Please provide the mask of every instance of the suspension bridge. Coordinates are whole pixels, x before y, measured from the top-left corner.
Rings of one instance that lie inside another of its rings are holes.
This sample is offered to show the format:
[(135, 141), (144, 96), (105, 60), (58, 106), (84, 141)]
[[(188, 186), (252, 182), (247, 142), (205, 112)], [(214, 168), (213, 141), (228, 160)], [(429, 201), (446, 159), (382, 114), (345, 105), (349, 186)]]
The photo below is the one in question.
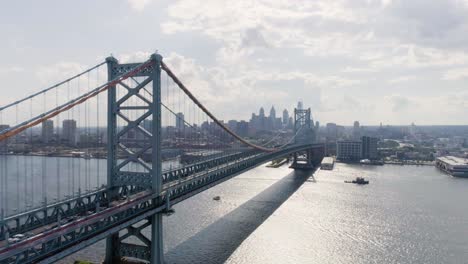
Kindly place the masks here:
[[(125, 257), (163, 264), (162, 216), (173, 212), (172, 206), (237, 175), (269, 161), (285, 157), (293, 157), (292, 169), (311, 169), (319, 163), (324, 154), (324, 146), (315, 142), (310, 110), (296, 109), (294, 115), (294, 132), (288, 137), (262, 142), (244, 139), (206, 108), (168, 66), (160, 54), (153, 54), (148, 60), (138, 63), (121, 63), (112, 57), (68, 79), (0, 108), (0, 209), (0, 263), (52, 263), (104, 239), (106, 240), (105, 263), (117, 263)], [(147, 237), (141, 231), (146, 228), (151, 228), (151, 236)], [(139, 243), (131, 243), (130, 237), (136, 238)]]

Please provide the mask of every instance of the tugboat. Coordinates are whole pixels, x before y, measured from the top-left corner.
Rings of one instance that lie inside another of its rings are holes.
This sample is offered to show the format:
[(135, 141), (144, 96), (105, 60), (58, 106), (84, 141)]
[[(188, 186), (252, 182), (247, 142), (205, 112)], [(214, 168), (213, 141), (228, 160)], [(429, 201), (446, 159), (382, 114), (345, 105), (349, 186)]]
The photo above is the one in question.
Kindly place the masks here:
[(352, 181), (345, 181), (345, 183), (350, 183), (363, 185), (364, 184), (369, 184), (369, 181), (364, 179), (363, 177), (356, 177), (356, 179)]

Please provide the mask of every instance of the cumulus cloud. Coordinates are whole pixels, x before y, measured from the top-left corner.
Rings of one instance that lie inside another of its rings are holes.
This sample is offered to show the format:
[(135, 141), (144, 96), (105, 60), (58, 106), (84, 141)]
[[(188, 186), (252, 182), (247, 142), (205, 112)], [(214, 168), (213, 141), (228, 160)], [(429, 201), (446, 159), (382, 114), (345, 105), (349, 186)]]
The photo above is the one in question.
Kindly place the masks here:
[(443, 77), (444, 80), (453, 80), (451, 81), (465, 79), (468, 77), (468, 67), (464, 67), (462, 68), (456, 68), (447, 70), (444, 74)]
[[(359, 120), (363, 123), (402, 123), (421, 119), (417, 123), (442, 123), (450, 121), (439, 112), (451, 115), (450, 122), (463, 123), (468, 111), (461, 95), (468, 75), (468, 0), (320, 0), (295, 1), (283, 0), (239, 0), (235, 1), (201, 0), (167, 1), (141, 0), (128, 0), (125, 5), (135, 12), (128, 12), (123, 22), (116, 26), (119, 38), (113, 41), (112, 52), (128, 52), (115, 55), (122, 62), (146, 61), (156, 47), (164, 51), (165, 61), (192, 91), (222, 119), (245, 119), (261, 106), (269, 108), (273, 103), (277, 109), (291, 109), (301, 99), (314, 110), (313, 117), (323, 122), (345, 123), (352, 119)], [(42, 72), (33, 80), (21, 86), (28, 87), (32, 84), (49, 84), (82, 70), (85, 60), (75, 59), (76, 63), (57, 63), (43, 58), (54, 57), (45, 55), (36, 61), (48, 61), (38, 68)], [(20, 81), (8, 73), (17, 71), (10, 65), (20, 65), (11, 59), (0, 66), (1, 77), (16, 85)], [(96, 27), (105, 26), (104, 30), (109, 30), (108, 23), (121, 6), (115, 5), (101, 15), (102, 23), (95, 23)], [(135, 28), (143, 24), (151, 26), (151, 34), (135, 35)], [(26, 46), (33, 42), (19, 39), (16, 46)], [(2, 28), (3, 35), (12, 35), (16, 29), (6, 30)], [(162, 7), (143, 13), (156, 3)], [(25, 39), (36, 35), (20, 32)], [(103, 54), (103, 50), (96, 50), (96, 54)], [(8, 46), (3, 50), (13, 50)]]
[[(336, 120), (340, 118), (335, 106), (349, 106), (348, 114), (362, 114), (370, 109), (377, 109), (380, 116), (399, 122), (405, 119), (401, 115), (418, 115), (407, 110), (414, 105), (431, 113), (435, 110), (429, 106), (434, 102), (430, 98), (418, 99), (402, 93), (402, 83), (408, 92), (422, 94), (427, 91), (437, 92), (442, 81), (449, 80), (456, 81), (468, 76), (468, 50), (465, 46), (468, 37), (465, 33), (468, 29), (468, 3), (458, 0), (409, 1), (403, 0), (360, 0), (352, 1), (340, 0), (330, 1), (324, 0), (292, 2), (284, 0), (269, 1), (265, 0), (252, 1), (242, 0), (231, 2), (191, 0), (173, 2), (169, 7), (167, 20), (160, 25), (165, 34), (174, 35), (188, 33), (195, 33), (214, 41), (219, 47), (212, 52), (216, 64), (210, 68), (223, 73), (216, 84), (226, 91), (240, 87), (248, 93), (254, 92), (257, 97), (266, 97), (265, 101), (277, 98), (291, 105), (301, 94), (312, 102), (318, 102), (317, 115), (331, 116), (334, 111)], [(273, 88), (271, 93), (265, 92), (265, 84), (273, 86), (288, 85), (286, 93)], [(430, 123), (429, 117), (436, 117), (430, 114), (419, 116)], [(350, 96), (354, 91), (358, 92), (360, 96)], [(376, 102), (379, 107), (365, 102)], [(312, 100), (307, 97), (322, 96)], [(341, 101), (335, 98), (348, 98)]]
[(23, 67), (15, 66), (12, 66), (8, 67), (1, 67), (0, 70), (0, 74), (4, 74), (17, 73), (23, 72), (25, 69)]
[(127, 0), (131, 8), (136, 11), (143, 11), (145, 7), (146, 7), (154, 0)]
[(417, 103), (408, 98), (408, 97), (396, 94), (394, 95), (386, 96), (385, 99), (390, 105), (393, 112), (405, 112), (409, 109), (411, 108), (415, 108), (417, 105)]

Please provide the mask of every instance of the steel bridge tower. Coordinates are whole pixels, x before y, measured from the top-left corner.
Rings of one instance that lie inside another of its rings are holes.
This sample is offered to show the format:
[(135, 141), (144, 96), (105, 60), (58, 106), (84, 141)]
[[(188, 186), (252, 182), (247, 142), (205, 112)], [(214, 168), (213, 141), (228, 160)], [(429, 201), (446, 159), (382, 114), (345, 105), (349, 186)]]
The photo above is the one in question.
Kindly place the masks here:
[[(115, 200), (117, 193), (127, 193), (133, 190), (150, 190), (155, 193), (161, 193), (162, 188), (161, 147), (161, 68), (162, 56), (158, 54), (152, 54), (150, 60), (152, 64), (127, 81), (117, 83), (108, 89), (108, 104), (107, 185), (109, 189), (109, 201)], [(129, 257), (147, 260), (155, 264), (163, 263), (162, 213), (150, 216), (144, 223), (139, 223), (126, 229), (127, 234), (118, 233), (112, 234), (107, 238), (105, 263), (117, 263), (123, 257)], [(120, 64), (113, 56), (106, 59), (108, 70), (108, 76), (109, 82), (142, 64), (139, 63)], [(136, 237), (142, 246), (124, 242), (130, 236)], [(147, 227), (151, 227), (151, 237), (147, 238), (140, 232)], [(150, 129), (143, 125), (143, 121), (150, 124)], [(153, 205), (158, 204), (162, 201), (154, 200)], [(147, 162), (142, 161), (144, 155)], [(128, 136), (138, 134), (138, 137)], [(119, 154), (124, 153), (124, 158)]]
[[(311, 109), (299, 109), (295, 108), (294, 113), (294, 122), (295, 144), (311, 144), (316, 142), (316, 132), (314, 129), (313, 121), (311, 117)], [(321, 159), (319, 153), (314, 153), (315, 149), (308, 149), (308, 150), (301, 152), (293, 154), (293, 164), (289, 167), (299, 170), (306, 170), (313, 169), (317, 163), (317, 159)]]

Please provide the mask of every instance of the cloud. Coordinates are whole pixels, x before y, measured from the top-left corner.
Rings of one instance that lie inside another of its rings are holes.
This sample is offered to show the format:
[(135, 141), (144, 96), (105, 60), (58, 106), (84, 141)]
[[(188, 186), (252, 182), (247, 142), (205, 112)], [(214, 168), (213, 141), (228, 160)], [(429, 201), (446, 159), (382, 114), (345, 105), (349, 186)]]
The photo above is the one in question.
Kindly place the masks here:
[(389, 95), (391, 96), (386, 96), (385, 99), (389, 105), (390, 105), (393, 112), (406, 112), (410, 107), (414, 107), (418, 104), (407, 97), (400, 95)]
[(402, 77), (395, 78), (390, 80), (389, 83), (394, 84), (400, 83), (404, 83), (409, 81), (417, 79), (417, 77), (415, 76), (400, 76)]
[(443, 76), (443, 80), (449, 80), (453, 81), (456, 80), (460, 80), (464, 79), (468, 77), (468, 67), (461, 67), (463, 68), (458, 68), (450, 69), (445, 72)]
[(9, 67), (1, 67), (0, 70), (0, 74), (5, 74), (16, 73), (20, 73), (25, 71), (26, 70), (22, 67), (16, 66), (11, 66)]
[(128, 3), (133, 10), (140, 12), (144, 10), (144, 8), (148, 6), (154, 0), (127, 0), (128, 2)]

